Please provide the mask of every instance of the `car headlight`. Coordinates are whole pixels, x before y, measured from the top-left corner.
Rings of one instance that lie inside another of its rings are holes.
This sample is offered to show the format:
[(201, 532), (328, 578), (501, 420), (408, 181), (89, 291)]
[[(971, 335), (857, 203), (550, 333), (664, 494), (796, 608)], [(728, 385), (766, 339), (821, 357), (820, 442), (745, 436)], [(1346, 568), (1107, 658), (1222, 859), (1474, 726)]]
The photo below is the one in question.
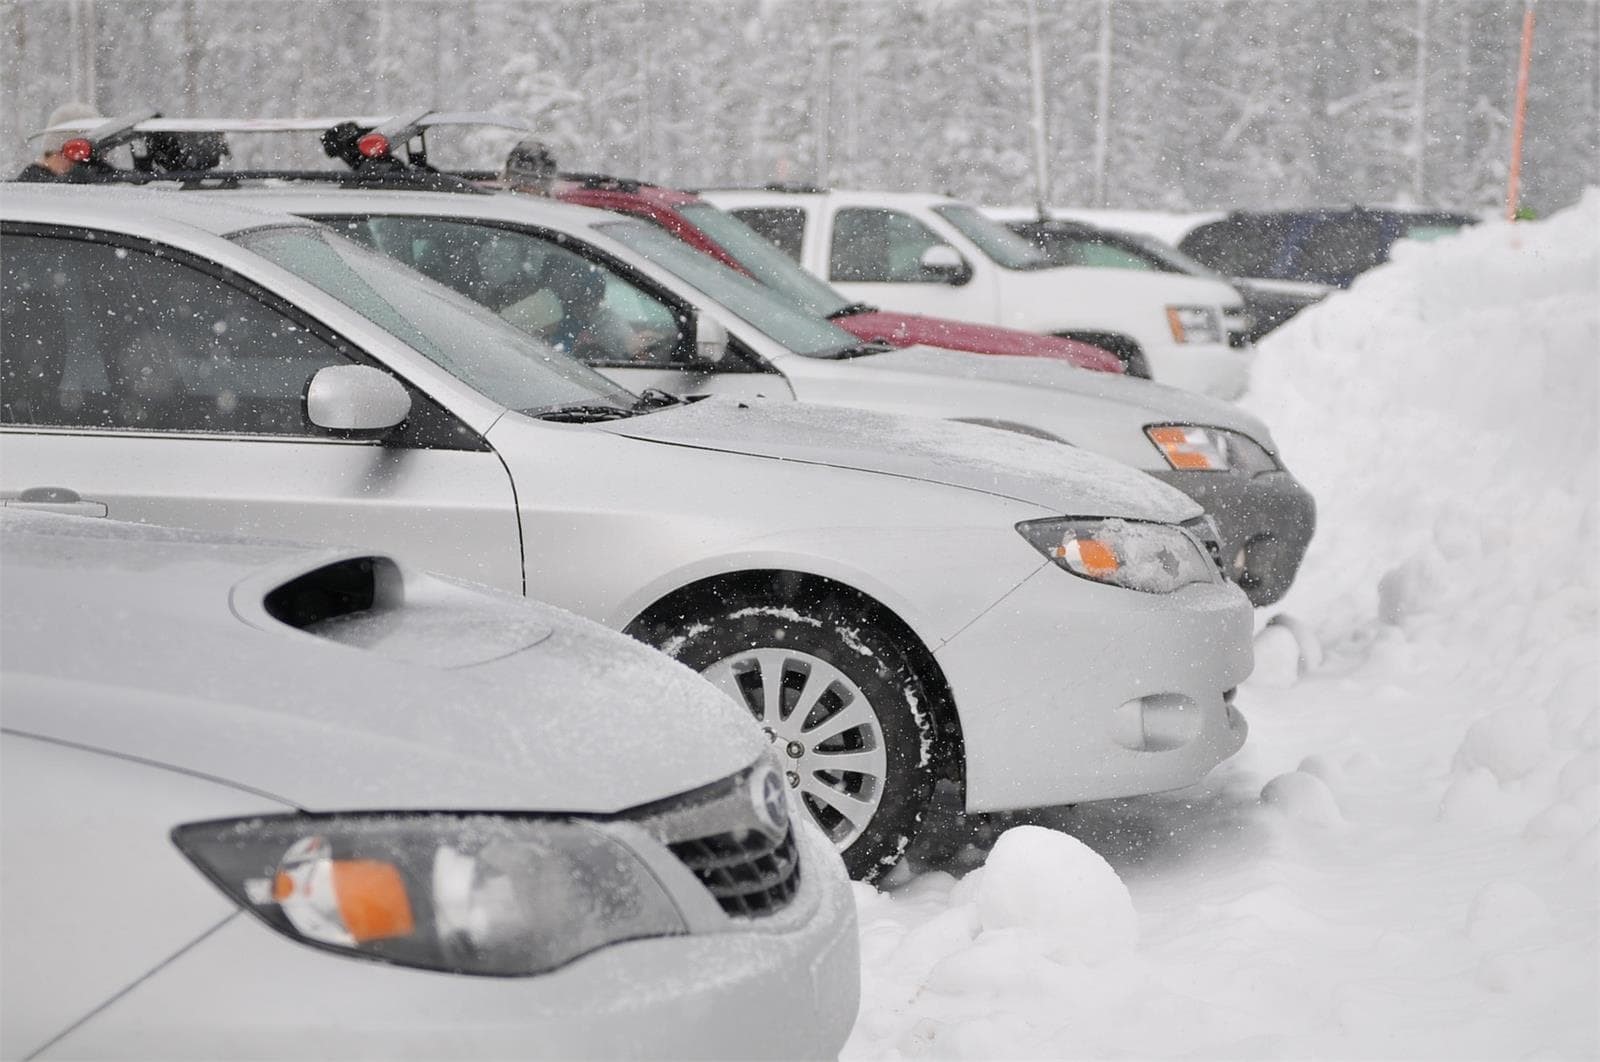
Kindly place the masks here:
[(1169, 593), (1192, 583), (1218, 583), (1218, 569), (1201, 545), (1188, 533), (1174, 525), (1121, 519), (1049, 518), (1018, 523), (1017, 530), (1038, 550), (1068, 572), (1093, 581), (1151, 593)]
[(1210, 307), (1180, 306), (1168, 306), (1166, 310), (1169, 326), (1174, 340), (1179, 343), (1218, 343), (1224, 339), (1217, 311)]
[(1145, 428), (1147, 436), (1162, 453), (1172, 468), (1182, 470), (1240, 471), (1250, 475), (1278, 470), (1279, 466), (1275, 460), (1260, 444), (1240, 433), (1219, 428), (1181, 425), (1152, 425)]
[(620, 941), (686, 933), (679, 910), (640, 859), (613, 837), (582, 821), (475, 814), (332, 815), (290, 815), (186, 824), (171, 832), (175, 845), (230, 897), (278, 931), (297, 941), (383, 962), (473, 975), (530, 975), (549, 971), (592, 951)]

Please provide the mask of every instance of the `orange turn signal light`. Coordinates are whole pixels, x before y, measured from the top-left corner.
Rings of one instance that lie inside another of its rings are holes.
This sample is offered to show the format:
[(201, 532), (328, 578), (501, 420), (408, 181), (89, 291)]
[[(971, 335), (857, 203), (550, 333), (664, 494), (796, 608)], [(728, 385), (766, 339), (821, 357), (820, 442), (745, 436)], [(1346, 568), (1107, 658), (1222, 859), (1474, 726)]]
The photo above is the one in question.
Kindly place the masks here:
[(1190, 437), (1189, 428), (1169, 426), (1148, 429), (1148, 435), (1161, 449), (1175, 469), (1208, 470), (1218, 467), (1207, 452)]

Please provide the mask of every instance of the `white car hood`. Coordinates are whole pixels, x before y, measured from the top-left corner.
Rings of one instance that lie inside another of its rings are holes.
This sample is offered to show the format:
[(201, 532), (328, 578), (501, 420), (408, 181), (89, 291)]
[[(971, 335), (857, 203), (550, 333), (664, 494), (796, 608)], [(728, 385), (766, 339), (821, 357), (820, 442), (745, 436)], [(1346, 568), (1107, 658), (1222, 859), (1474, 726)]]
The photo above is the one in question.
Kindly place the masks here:
[(1094, 326), (1120, 322), (1123, 328), (1145, 333), (1154, 328), (1166, 329), (1165, 306), (1175, 305), (1235, 308), (1242, 306), (1242, 298), (1231, 286), (1219, 280), (1172, 273), (1118, 269), (1079, 267), (1058, 267), (1046, 269), (1007, 272), (1000, 288), (1000, 324), (1031, 331), (1049, 331), (1074, 328), (1095, 330)]
[[(1041, 392), (1053, 392), (1107, 406), (1115, 405), (1147, 415), (1140, 417), (1146, 423), (1180, 423), (1220, 427), (1242, 432), (1270, 450), (1275, 449), (1266, 423), (1236, 405), (1194, 392), (1135, 377), (1079, 369), (1053, 359), (981, 355), (924, 346), (914, 346), (857, 359), (849, 366), (858, 372), (911, 373), (963, 381), (962, 386), (1002, 385), (1013, 391), (1019, 412), (1051, 400)], [(1076, 406), (1061, 407), (1070, 417)], [(1069, 441), (1079, 442), (1069, 431)]]
[(884, 474), (991, 494), (1036, 505), (1053, 514), (1084, 516), (1114, 516), (1177, 522), (1199, 515), (1201, 508), (1188, 497), (1144, 474), (1096, 454), (1012, 432), (940, 420), (788, 402), (713, 398), (599, 426), (631, 439)]
[(3, 693), (7, 728), (203, 775), (309, 810), (528, 810), (609, 813), (697, 788), (748, 767), (767, 746), (747, 715), (698, 676), (635, 641), (554, 608), (405, 570), (404, 603), (311, 633), (273, 622), (251, 604), (264, 589), (362, 551), (312, 551), (79, 518), (6, 515), (1, 560), (5, 585)]

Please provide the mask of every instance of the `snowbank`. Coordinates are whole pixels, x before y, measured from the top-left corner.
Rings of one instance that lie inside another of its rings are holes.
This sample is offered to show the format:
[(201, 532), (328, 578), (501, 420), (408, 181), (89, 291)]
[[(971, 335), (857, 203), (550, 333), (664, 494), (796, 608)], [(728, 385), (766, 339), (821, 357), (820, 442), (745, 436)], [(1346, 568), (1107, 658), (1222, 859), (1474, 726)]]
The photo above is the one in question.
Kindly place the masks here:
[(1063, 832), (1011, 829), (994, 840), (988, 823), (955, 824), (925, 848), (926, 871), (888, 893), (858, 886), (865, 966), (863, 1011), (846, 1057), (1594, 1057), (1599, 1055), (1600, 673), (1597, 669), (1600, 436), (1600, 190), (1577, 207), (1541, 223), (1483, 225), (1451, 239), (1399, 247), (1394, 261), (1294, 320), (1265, 343), (1246, 404), (1269, 421), (1291, 467), (1318, 496), (1320, 525), (1301, 579), (1261, 638), (1259, 674), (1240, 694), (1253, 729), (1248, 746), (1202, 785), (1177, 793), (1018, 816)]

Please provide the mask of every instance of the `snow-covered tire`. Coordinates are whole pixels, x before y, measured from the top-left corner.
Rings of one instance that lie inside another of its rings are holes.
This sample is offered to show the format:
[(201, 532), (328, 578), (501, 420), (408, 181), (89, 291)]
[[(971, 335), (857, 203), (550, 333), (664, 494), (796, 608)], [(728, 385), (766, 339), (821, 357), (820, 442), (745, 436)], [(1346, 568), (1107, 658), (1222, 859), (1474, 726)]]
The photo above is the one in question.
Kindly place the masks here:
[(900, 861), (922, 822), (936, 782), (938, 732), (923, 679), (894, 637), (874, 625), (856, 602), (825, 598), (814, 602), (779, 604), (749, 599), (719, 600), (675, 616), (660, 617), (635, 634), (702, 674), (748, 709), (767, 732), (790, 786), (808, 815), (838, 847), (853, 878), (872, 882)]

